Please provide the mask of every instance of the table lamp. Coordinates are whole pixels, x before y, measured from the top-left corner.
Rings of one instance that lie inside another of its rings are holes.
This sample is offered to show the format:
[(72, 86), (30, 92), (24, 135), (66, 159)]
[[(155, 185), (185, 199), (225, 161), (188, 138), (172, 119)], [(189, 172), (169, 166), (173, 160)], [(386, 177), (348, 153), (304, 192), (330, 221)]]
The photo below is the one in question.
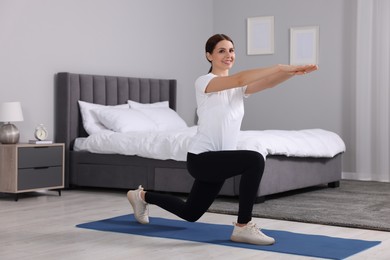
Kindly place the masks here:
[(20, 102), (8, 102), (0, 104), (0, 122), (5, 122), (0, 128), (0, 142), (3, 144), (14, 144), (18, 143), (20, 135), (18, 128), (14, 125), (9, 122), (23, 121), (23, 117), (22, 110)]

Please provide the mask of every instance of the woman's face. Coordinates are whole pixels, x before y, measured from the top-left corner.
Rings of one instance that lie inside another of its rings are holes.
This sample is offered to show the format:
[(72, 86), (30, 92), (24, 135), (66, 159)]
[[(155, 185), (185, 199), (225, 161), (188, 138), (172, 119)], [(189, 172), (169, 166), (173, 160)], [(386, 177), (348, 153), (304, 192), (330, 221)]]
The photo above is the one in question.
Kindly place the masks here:
[(223, 72), (230, 69), (233, 65), (235, 60), (235, 55), (233, 43), (227, 40), (223, 40), (219, 42), (218, 43), (211, 54), (210, 53), (206, 53), (208, 60), (212, 62), (212, 68), (213, 66), (212, 72), (216, 74)]

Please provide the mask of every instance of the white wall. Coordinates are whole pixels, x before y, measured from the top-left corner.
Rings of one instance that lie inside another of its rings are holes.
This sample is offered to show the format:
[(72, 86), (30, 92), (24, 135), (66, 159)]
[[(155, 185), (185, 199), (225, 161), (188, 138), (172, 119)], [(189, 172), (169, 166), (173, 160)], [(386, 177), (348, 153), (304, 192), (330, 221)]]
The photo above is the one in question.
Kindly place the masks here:
[(195, 104), (193, 85), (196, 76), (202, 74), (207, 68), (207, 63), (204, 59), (203, 48), (205, 39), (212, 33), (212, 2), (207, 0), (86, 0), (0, 0), (0, 102), (21, 101), (25, 121), (15, 123), (21, 132), (21, 142), (33, 138), (34, 127), (40, 123), (45, 124), (53, 137), (54, 114), (53, 109), (53, 95), (54, 75), (58, 72), (66, 72), (125, 76), (174, 78), (178, 80), (178, 113), (190, 124), (194, 124)]

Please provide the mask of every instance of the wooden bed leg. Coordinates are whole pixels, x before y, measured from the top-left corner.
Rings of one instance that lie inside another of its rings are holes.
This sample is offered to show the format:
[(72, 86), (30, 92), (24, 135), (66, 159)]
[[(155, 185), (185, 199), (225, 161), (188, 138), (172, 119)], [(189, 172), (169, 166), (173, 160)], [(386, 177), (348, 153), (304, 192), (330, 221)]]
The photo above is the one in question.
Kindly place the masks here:
[(260, 197), (256, 197), (255, 202), (255, 204), (264, 203), (265, 201), (265, 196), (258, 196)]
[(336, 182), (332, 182), (328, 183), (328, 187), (331, 188), (336, 188), (340, 186), (340, 181), (334, 181)]

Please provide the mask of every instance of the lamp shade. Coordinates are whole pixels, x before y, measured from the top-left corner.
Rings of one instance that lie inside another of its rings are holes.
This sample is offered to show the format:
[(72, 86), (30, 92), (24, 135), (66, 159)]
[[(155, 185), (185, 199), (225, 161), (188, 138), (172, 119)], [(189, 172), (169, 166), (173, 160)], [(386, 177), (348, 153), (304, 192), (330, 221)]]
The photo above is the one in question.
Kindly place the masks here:
[(21, 106), (20, 102), (5, 102), (0, 105), (0, 122), (11, 122), (22, 121), (24, 120)]

